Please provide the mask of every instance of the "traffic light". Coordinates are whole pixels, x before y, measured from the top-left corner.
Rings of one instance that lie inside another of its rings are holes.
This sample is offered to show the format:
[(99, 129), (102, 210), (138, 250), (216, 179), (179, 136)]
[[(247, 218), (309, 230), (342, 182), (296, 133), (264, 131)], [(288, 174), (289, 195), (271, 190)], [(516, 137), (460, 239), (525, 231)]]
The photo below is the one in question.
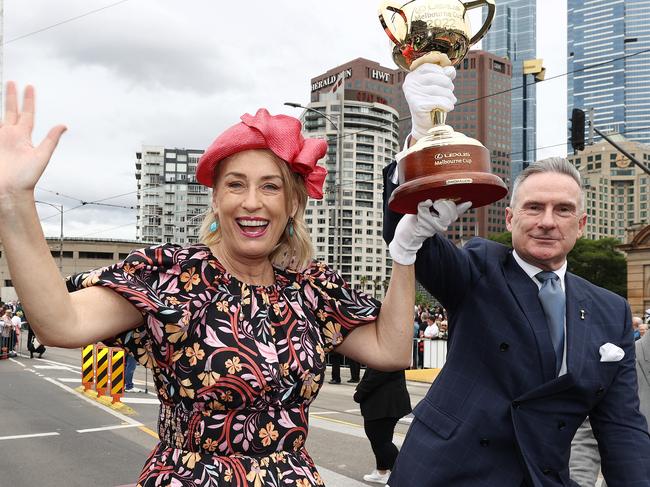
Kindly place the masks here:
[(575, 152), (584, 150), (585, 146), (585, 112), (575, 107), (572, 112), (571, 125), (571, 135), (570, 142)]

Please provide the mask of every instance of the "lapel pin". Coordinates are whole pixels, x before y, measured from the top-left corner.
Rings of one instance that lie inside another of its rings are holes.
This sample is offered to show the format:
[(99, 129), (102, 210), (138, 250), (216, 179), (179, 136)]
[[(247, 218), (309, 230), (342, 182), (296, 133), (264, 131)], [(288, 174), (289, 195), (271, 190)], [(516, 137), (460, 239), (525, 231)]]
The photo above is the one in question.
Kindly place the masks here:
[(585, 319), (585, 311), (586, 310), (582, 309), (580, 311), (580, 319), (583, 320)]

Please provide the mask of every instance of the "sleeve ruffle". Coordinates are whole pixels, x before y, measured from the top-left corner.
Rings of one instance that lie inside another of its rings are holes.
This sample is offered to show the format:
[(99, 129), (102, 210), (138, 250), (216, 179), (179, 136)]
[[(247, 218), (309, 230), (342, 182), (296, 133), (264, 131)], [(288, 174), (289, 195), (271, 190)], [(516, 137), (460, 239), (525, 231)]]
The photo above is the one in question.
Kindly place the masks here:
[(382, 303), (369, 295), (351, 288), (347, 282), (336, 272), (323, 263), (315, 261), (304, 273), (305, 284), (304, 288), (306, 301), (316, 318), (317, 325), (321, 331), (325, 346), (325, 351), (329, 351), (336, 346), (340, 344), (351, 331), (358, 326), (373, 322), (377, 319)]
[(66, 281), (69, 293), (93, 286), (107, 287), (125, 298), (139, 310), (145, 318), (144, 323), (136, 328), (101, 341), (107, 345), (123, 347), (133, 354), (140, 364), (151, 367), (155, 358), (154, 350), (160, 350), (164, 324), (169, 323), (178, 323), (182, 317), (182, 312), (162, 301), (158, 292), (167, 280), (177, 276), (179, 267), (174, 260), (179, 247), (174, 245), (161, 245), (132, 251), (124, 260), (110, 266), (70, 276)]

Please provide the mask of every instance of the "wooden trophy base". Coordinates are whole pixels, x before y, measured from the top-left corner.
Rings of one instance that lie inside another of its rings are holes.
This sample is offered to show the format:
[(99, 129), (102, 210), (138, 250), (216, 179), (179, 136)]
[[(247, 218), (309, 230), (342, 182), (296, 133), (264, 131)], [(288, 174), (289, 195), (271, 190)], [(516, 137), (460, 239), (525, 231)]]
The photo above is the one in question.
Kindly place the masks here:
[(388, 204), (390, 209), (399, 213), (417, 214), (417, 205), (424, 200), (450, 199), (457, 203), (472, 201), (472, 209), (485, 206), (499, 200), (507, 195), (508, 189), (502, 179), (490, 172), (490, 160), (489, 151), (481, 145), (471, 144), (429, 146), (419, 150), (415, 145), (399, 162), (399, 186), (392, 194)]

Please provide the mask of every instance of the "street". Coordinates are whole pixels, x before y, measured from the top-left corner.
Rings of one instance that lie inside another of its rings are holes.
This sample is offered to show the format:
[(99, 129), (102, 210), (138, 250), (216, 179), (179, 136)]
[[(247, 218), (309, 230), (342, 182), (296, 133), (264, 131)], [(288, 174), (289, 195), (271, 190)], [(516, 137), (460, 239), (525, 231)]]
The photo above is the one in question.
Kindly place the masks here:
[[(134, 410), (135, 414), (126, 416), (74, 390), (80, 386), (80, 351), (49, 348), (42, 359), (31, 359), (24, 353), (13, 359), (0, 361), (0, 444), (3, 453), (0, 457), (0, 487), (17, 487), (42, 485), (50, 487), (68, 487), (81, 486), (112, 487), (135, 482), (147, 455), (157, 442), (158, 402), (153, 392), (151, 377), (141, 366), (136, 370), (135, 385), (144, 392), (127, 394), (122, 401)], [(373, 485), (362, 481), (363, 475), (374, 469), (374, 458), (363, 430), (363, 421), (356, 403), (352, 399), (355, 385), (345, 382), (349, 378), (347, 369), (342, 369), (343, 384), (328, 385), (329, 372), (322, 390), (310, 410), (310, 428), (307, 447), (327, 485), (338, 487)], [(421, 400), (428, 388), (428, 384), (409, 382), (412, 406)], [(411, 418), (402, 418), (396, 429), (395, 442), (400, 446)]]

